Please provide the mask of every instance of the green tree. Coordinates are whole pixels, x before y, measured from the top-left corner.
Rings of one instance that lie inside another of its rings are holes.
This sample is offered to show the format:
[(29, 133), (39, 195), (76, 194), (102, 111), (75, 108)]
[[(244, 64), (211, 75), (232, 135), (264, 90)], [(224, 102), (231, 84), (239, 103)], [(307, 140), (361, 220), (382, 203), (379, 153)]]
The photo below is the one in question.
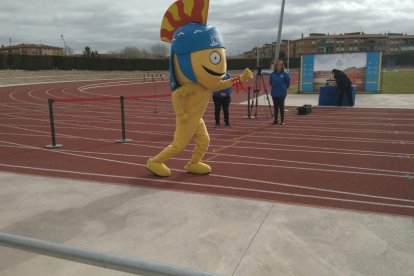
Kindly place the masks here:
[(83, 56), (86, 58), (96, 58), (100, 55), (99, 54), (96, 50), (94, 51), (93, 52), (89, 46), (86, 46), (84, 51), (83, 52)]

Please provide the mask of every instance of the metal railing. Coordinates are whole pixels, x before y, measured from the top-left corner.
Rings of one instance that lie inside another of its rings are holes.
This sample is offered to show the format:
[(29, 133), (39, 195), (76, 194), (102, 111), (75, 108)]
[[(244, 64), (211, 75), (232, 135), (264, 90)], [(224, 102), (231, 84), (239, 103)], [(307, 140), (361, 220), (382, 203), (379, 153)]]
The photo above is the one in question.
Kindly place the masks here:
[(73, 261), (77, 262), (106, 268), (129, 273), (147, 276), (148, 275), (157, 276), (166, 275), (189, 276), (217, 276), (220, 274), (199, 271), (189, 268), (173, 265), (160, 263), (142, 259), (138, 259), (91, 250), (81, 249), (59, 244), (41, 240), (9, 234), (3, 233), (0, 232), (0, 245), (16, 249), (24, 250), (34, 253)]

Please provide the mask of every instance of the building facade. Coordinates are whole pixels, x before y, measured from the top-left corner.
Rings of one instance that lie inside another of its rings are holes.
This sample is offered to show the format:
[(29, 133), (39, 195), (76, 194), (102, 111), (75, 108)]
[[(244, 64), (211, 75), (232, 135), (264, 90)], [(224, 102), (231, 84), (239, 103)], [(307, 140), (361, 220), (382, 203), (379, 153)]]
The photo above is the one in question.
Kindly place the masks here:
[[(276, 50), (276, 42), (274, 42), (270, 44), (265, 44), (261, 47), (256, 47), (249, 51), (243, 53), (243, 58), (249, 59), (253, 59), (258, 57), (261, 58), (273, 58)], [(279, 48), (280, 53), (285, 53), (286, 56), (290, 55), (294, 48), (293, 47), (292, 40), (283, 40), (281, 41), (280, 50)]]
[(0, 54), (22, 55), (38, 55), (59, 56), (63, 56), (64, 54), (64, 49), (62, 48), (47, 45), (39, 44), (20, 44), (16, 45), (8, 46), (1, 45), (0, 50)]
[[(307, 37), (302, 37), (296, 40), (282, 40), (280, 47), (280, 52), (284, 52), (284, 56), (295, 58), (305, 54), (323, 54), (346, 53), (351, 53), (373, 51), (380, 51), (387, 55), (393, 54), (414, 53), (414, 35), (392, 33), (382, 34), (366, 34), (361, 31), (356, 33), (348, 33), (336, 35), (312, 33)], [(259, 51), (259, 58), (273, 58), (276, 42), (270, 44), (266, 44), (261, 47), (252, 49), (252, 50), (244, 53), (244, 58), (256, 58)]]

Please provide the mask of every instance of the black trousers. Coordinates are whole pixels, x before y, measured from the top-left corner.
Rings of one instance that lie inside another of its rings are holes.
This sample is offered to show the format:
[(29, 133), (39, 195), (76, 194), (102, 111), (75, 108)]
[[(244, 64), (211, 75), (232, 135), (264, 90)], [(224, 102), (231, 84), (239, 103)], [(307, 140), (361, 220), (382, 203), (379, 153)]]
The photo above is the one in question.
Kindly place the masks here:
[(229, 124), (229, 105), (231, 101), (231, 97), (229, 96), (224, 97), (218, 96), (220, 97), (213, 97), (213, 99), (215, 107), (215, 120), (216, 124), (220, 124), (220, 113), (222, 109), (223, 111), (225, 124)]
[(344, 104), (342, 103), (344, 94), (346, 94), (348, 101), (348, 102), (350, 106), (354, 106), (354, 102), (352, 92), (352, 87), (350, 86), (342, 90), (339, 90), (338, 88), (339, 94), (338, 92), (337, 106), (341, 106)]
[(286, 96), (282, 96), (280, 97), (272, 97), (274, 109), (274, 121), (278, 122), (278, 114), (280, 113), (281, 118), (281, 122), (284, 122), (284, 118), (285, 102)]

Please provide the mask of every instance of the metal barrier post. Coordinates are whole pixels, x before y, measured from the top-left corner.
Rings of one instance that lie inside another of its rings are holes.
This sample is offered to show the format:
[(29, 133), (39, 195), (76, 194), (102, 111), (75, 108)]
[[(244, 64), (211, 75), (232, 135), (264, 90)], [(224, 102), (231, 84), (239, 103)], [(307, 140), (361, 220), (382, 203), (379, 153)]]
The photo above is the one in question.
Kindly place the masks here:
[(116, 140), (116, 143), (126, 143), (134, 141), (130, 139), (126, 139), (125, 124), (125, 120), (124, 103), (124, 96), (120, 96), (121, 114), (121, 119), (122, 135), (122, 139)]
[(154, 77), (154, 75), (152, 79), (153, 83), (154, 97), (154, 113), (157, 113), (157, 99), (156, 86)]
[(248, 86), (248, 95), (247, 110), (247, 116), (244, 116), (244, 118), (249, 119), (251, 118), (251, 114), (250, 101), (251, 92), (251, 88), (252, 87)]
[(55, 130), (54, 123), (53, 103), (55, 101), (52, 99), (48, 99), (49, 112), (50, 120), (51, 132), (52, 144), (46, 146), (44, 147), (50, 149), (59, 148), (63, 146), (64, 145), (60, 144), (56, 144)]

